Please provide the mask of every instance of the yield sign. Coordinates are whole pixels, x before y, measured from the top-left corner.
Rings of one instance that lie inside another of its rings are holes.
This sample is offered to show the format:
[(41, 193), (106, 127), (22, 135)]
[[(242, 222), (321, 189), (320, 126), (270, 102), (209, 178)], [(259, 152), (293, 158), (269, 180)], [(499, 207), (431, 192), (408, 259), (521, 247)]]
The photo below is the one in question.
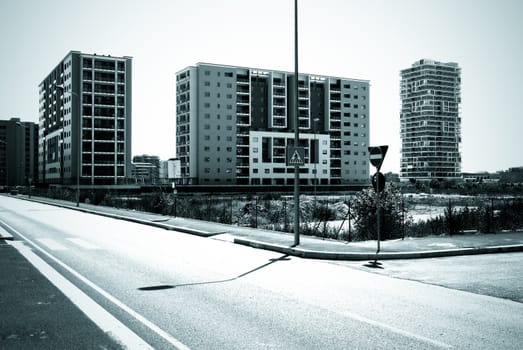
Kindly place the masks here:
[(377, 168), (378, 172), (380, 170), (381, 166), (389, 146), (385, 145), (383, 146), (368, 147), (369, 154), (369, 158), (372, 165)]

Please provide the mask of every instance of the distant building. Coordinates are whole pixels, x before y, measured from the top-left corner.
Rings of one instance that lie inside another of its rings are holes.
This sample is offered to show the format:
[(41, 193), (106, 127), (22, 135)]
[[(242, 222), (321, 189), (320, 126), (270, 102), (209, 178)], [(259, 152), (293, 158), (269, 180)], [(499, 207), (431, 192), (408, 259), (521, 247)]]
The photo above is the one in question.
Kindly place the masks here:
[(39, 85), (39, 182), (50, 184), (76, 184), (79, 169), (79, 180), (81, 185), (111, 185), (123, 183), (130, 174), (131, 159), (132, 85), (132, 57), (116, 57), (85, 54), (71, 50), (45, 78)]
[(466, 173), (462, 173), (462, 177), (464, 182), (467, 183), (494, 183), (499, 182), (501, 175), (498, 171), (498, 173), (491, 173), (484, 171), (486, 172), (476, 172), (472, 173), (468, 172)]
[[(183, 182), (204, 185), (224, 184), (257, 185), (290, 185), (294, 183), (294, 166), (287, 166), (287, 147), (294, 145), (295, 111), (294, 73), (282, 71), (200, 63), (195, 66), (184, 69), (176, 74), (177, 118), (176, 143)], [(300, 168), (300, 183), (305, 184), (360, 184), (369, 182), (369, 164), (367, 150), (369, 139), (369, 81), (307, 74), (298, 74), (298, 119), (300, 134), (299, 146), (304, 148), (304, 166)]]
[(171, 158), (165, 161), (160, 161), (160, 171), (159, 175), (161, 183), (167, 184), (171, 184), (173, 183), (178, 184), (182, 184), (182, 180), (180, 170), (180, 160), (177, 158)]
[(140, 184), (147, 184), (149, 185), (154, 184), (158, 184), (158, 168), (154, 165), (150, 163), (132, 162), (132, 176), (134, 179), (135, 183)]
[(5, 187), (20, 186), (27, 186), (36, 182), (38, 177), (38, 168), (37, 164), (38, 158), (38, 124), (31, 122), (26, 122), (22, 121), (18, 118), (11, 118), (8, 120), (0, 120), (0, 186)]
[[(158, 156), (150, 155), (137, 155), (133, 157), (133, 161), (135, 172), (132, 177), (141, 176), (143, 181), (143, 179), (147, 179), (146, 183), (154, 184), (158, 184), (160, 176), (160, 160)], [(146, 172), (147, 176), (143, 177)]]
[(461, 80), (460, 75), (461, 71), (456, 63), (444, 63), (426, 59), (422, 59), (408, 68), (401, 71), (401, 137), (402, 141), (400, 175), (402, 180), (456, 179), (461, 177), (461, 157), (460, 153), (461, 133), (461, 119), (459, 113)]

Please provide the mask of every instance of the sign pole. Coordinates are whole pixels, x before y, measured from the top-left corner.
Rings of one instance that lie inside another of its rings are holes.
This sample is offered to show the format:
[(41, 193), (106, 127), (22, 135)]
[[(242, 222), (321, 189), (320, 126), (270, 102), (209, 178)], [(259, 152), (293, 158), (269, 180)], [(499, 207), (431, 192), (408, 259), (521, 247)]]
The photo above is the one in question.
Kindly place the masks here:
[(378, 254), (380, 251), (380, 220), (381, 211), (380, 204), (380, 195), (379, 182), (378, 184), (378, 190), (374, 192), (376, 192), (376, 203), (377, 207), (376, 211), (377, 215), (377, 250), (376, 254)]
[[(298, 106), (298, 0), (295, 0), (295, 79), (294, 83), (295, 97), (295, 128), (294, 147), (299, 147), (299, 129)], [(300, 226), (299, 189), (299, 164), (294, 164), (294, 204), (295, 208), (294, 229), (294, 246), (298, 246), (300, 243), (300, 235), (299, 230)]]
[(369, 158), (372, 165), (375, 166), (377, 171), (373, 177), (373, 183), (374, 189), (376, 193), (376, 221), (377, 241), (376, 262), (377, 260), (377, 256), (380, 251), (381, 229), (381, 206), (380, 199), (381, 193), (384, 189), (385, 185), (385, 179), (382, 173), (380, 173), (380, 169), (389, 146), (379, 146), (377, 147), (368, 147), (369, 154)]

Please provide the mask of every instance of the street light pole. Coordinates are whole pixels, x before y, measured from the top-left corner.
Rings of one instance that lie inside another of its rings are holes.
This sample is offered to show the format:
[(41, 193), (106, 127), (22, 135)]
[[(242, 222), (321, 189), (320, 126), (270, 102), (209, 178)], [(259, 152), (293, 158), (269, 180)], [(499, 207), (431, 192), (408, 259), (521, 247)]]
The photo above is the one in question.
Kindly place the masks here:
[[(78, 116), (78, 123), (77, 132), (78, 130), (77, 139), (77, 163), (76, 186), (76, 206), (79, 207), (80, 193), (80, 176), (81, 166), (80, 168), (81, 160), (81, 134), (82, 130), (81, 125), (81, 113)], [(65, 93), (65, 88), (63, 84), (56, 85), (56, 87), (61, 90), (64, 95)], [(78, 97), (78, 96), (75, 92), (71, 91), (71, 95)], [(73, 113), (74, 115), (74, 108), (72, 108)], [(72, 103), (74, 100), (72, 97)]]
[[(299, 113), (298, 104), (298, 10), (297, 8), (298, 4), (298, 0), (295, 0), (295, 77), (294, 81), (295, 99), (295, 128), (294, 147), (299, 147), (299, 124), (298, 111)], [(299, 232), (300, 220), (299, 216), (300, 212), (299, 203), (299, 164), (295, 164), (294, 169), (294, 203), (295, 207), (294, 230), (294, 246), (298, 246), (300, 243), (300, 236)]]

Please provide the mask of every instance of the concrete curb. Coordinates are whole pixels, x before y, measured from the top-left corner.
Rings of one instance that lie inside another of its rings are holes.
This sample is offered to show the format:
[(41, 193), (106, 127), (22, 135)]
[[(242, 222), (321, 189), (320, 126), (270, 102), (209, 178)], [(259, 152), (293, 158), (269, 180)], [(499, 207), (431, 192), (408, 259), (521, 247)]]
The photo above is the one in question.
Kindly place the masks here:
[(107, 213), (102, 211), (98, 211), (66, 204), (48, 202), (36, 199), (23, 198), (21, 199), (37, 202), (43, 204), (51, 205), (62, 208), (71, 209), (91, 214), (112, 218), (127, 221), (133, 222), (150, 226), (164, 229), (174, 231), (195, 235), (202, 237), (208, 237), (218, 234), (214, 233), (193, 229), (172, 225), (167, 224), (162, 222), (153, 221), (149, 220), (141, 219), (129, 216), (125, 216), (111, 213)]
[(352, 252), (340, 252), (312, 250), (296, 247), (292, 247), (241, 238), (235, 238), (233, 243), (259, 249), (263, 249), (308, 259), (335, 260), (360, 261), (363, 260), (381, 260), (404, 259), (416, 259), (442, 257), (498, 253), (519, 252), (523, 252), (523, 245), (494, 246), (475, 248), (463, 248), (443, 250), (408, 252), (382, 252), (378, 253)]
[[(373, 260), (412, 259), (416, 259), (483, 254), (518, 252), (523, 252), (523, 244), (517, 245), (495, 246), (462, 248), (442, 250), (391, 252), (370, 253), (364, 252), (343, 252), (314, 250), (297, 247), (288, 246), (264, 242), (250, 239), (233, 237), (233, 243), (259, 249), (268, 250), (303, 258), (325, 260), (343, 260), (350, 261)], [(74, 210), (101, 216), (128, 221), (173, 231), (176, 231), (208, 238), (224, 232), (210, 232), (167, 224), (162, 222), (141, 219), (133, 217), (103, 212), (65, 204), (48, 202), (32, 198), (20, 198), (22, 199)], [(0, 239), (14, 239), (8, 232), (5, 237), (0, 226)]]

